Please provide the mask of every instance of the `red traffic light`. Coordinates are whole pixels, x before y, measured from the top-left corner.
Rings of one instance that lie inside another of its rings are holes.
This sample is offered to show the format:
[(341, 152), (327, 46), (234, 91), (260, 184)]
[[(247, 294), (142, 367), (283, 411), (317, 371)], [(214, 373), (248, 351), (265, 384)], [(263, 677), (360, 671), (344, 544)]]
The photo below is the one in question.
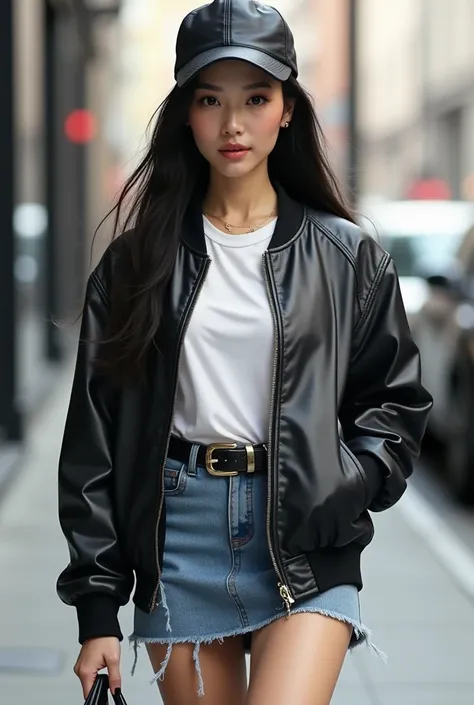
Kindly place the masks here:
[(90, 142), (96, 137), (98, 129), (96, 117), (90, 110), (84, 109), (75, 109), (65, 118), (64, 128), (66, 136), (71, 142), (78, 144), (84, 144)]

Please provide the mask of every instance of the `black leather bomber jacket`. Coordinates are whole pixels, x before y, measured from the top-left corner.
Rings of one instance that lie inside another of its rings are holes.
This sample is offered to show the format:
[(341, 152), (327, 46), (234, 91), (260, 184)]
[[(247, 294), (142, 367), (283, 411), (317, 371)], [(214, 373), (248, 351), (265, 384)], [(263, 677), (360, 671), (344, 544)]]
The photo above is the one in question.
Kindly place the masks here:
[[(288, 607), (302, 598), (345, 582), (361, 588), (360, 553), (373, 537), (373, 526), (368, 511), (386, 510), (401, 497), (419, 451), (432, 400), (420, 382), (419, 354), (409, 332), (394, 263), (376, 241), (348, 221), (302, 207), (280, 190), (277, 228), (262, 261), (275, 327), (275, 358), (272, 413), (269, 423), (268, 540), (275, 571), (275, 585)], [(89, 278), (74, 380), (60, 457), (59, 478), (59, 508), (61, 525), (69, 545), (70, 562), (58, 579), (58, 594), (65, 603), (77, 606), (80, 639), (114, 635), (122, 638), (117, 617), (119, 607), (128, 602), (136, 579), (134, 602), (142, 611), (151, 611), (156, 601), (165, 535), (166, 506), (161, 483), (171, 427), (180, 349), (190, 316), (211, 263), (206, 251), (200, 209), (189, 209), (173, 275), (167, 292), (164, 319), (151, 355), (148, 382), (113, 387), (93, 363), (108, 314), (108, 291), (120, 260), (127, 255), (127, 234), (114, 240)]]

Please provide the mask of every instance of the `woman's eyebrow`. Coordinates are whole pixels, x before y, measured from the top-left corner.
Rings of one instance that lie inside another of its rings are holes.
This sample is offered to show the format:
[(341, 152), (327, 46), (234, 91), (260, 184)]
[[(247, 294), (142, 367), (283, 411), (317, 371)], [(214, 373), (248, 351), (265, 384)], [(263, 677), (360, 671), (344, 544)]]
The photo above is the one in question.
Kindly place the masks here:
[(196, 87), (196, 89), (202, 89), (209, 90), (217, 92), (222, 92), (223, 88), (209, 83), (203, 82), (199, 82)]
[(261, 81), (250, 84), (243, 86), (244, 90), (251, 90), (264, 88), (268, 88), (268, 89), (272, 88), (272, 86), (269, 82), (265, 81)]

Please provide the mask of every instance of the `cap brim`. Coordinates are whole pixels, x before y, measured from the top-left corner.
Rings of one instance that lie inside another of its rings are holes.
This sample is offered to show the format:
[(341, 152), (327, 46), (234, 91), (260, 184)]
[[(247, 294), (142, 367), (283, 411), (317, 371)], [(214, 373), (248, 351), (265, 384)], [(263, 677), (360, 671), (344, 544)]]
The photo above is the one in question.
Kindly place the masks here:
[(223, 46), (204, 52), (193, 59), (177, 72), (176, 79), (177, 84), (180, 88), (196, 75), (200, 71), (211, 64), (221, 60), (230, 59), (242, 60), (252, 64), (265, 71), (277, 80), (285, 81), (291, 76), (291, 68), (263, 52), (252, 48), (235, 46)]

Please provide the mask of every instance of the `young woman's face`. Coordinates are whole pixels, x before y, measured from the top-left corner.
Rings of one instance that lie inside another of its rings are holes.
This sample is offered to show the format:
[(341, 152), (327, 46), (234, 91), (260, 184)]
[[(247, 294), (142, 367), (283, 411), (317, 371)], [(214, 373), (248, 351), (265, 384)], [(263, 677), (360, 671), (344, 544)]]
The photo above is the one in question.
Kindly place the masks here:
[(280, 130), (291, 119), (292, 105), (285, 105), (281, 83), (256, 67), (243, 61), (225, 60), (212, 65), (201, 72), (189, 112), (189, 123), (198, 149), (212, 167), (223, 176), (238, 177), (249, 173), (265, 162), (275, 146)]

